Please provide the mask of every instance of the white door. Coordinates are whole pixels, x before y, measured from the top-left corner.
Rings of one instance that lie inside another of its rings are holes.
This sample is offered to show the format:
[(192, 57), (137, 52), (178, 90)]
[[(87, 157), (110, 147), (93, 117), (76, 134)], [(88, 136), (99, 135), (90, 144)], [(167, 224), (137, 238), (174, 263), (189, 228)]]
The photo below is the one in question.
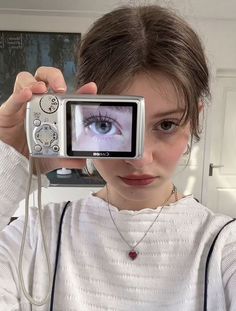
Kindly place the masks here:
[(210, 154), (209, 161), (205, 166), (205, 183), (203, 183), (204, 203), (209, 208), (216, 212), (227, 214), (233, 217), (236, 217), (236, 72), (219, 71), (216, 76), (215, 84), (213, 89), (214, 93), (210, 111), (210, 125), (211, 136), (210, 143)]

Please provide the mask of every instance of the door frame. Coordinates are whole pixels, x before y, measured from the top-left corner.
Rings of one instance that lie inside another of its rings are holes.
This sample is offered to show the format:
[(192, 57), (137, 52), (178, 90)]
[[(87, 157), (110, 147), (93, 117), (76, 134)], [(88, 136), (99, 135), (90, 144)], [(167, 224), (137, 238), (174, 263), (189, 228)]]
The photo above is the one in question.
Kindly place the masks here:
[(209, 166), (211, 162), (211, 144), (212, 140), (211, 139), (212, 135), (213, 123), (214, 118), (213, 111), (214, 111), (213, 106), (215, 97), (216, 89), (216, 79), (220, 77), (235, 78), (236, 78), (236, 68), (230, 69), (219, 68), (214, 70), (212, 74), (212, 80), (210, 86), (212, 97), (207, 108), (206, 109), (206, 116), (204, 126), (205, 132), (204, 155), (203, 165), (202, 182), (202, 187), (201, 191), (202, 195), (201, 201), (203, 205), (208, 206), (208, 196), (209, 172)]

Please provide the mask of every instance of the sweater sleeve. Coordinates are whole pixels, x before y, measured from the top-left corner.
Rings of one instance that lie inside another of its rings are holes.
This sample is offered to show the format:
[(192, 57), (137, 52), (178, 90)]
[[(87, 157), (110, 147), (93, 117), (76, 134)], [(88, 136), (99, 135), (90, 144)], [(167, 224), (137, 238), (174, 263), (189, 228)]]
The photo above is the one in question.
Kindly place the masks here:
[[(28, 160), (24, 156), (19, 153), (12, 147), (0, 141), (0, 231), (9, 223), (10, 219), (17, 209), (19, 205), (19, 202), (25, 198), (28, 178)], [(36, 176), (33, 176), (32, 181), (31, 192), (37, 189), (37, 180)], [(47, 178), (44, 175), (42, 181), (43, 186), (48, 186), (49, 183)]]
[[(23, 311), (28, 311), (32, 310), (28, 301), (24, 296), (19, 282), (18, 269), (19, 256), (24, 224), (24, 217), (20, 217), (4, 228), (0, 233), (0, 310)], [(23, 260), (23, 276), (27, 292), (32, 288), (31, 278), (34, 264), (34, 260), (36, 249), (38, 235), (37, 231), (38, 225), (38, 221), (36, 208), (30, 208), (29, 213), (29, 220), (25, 244)]]

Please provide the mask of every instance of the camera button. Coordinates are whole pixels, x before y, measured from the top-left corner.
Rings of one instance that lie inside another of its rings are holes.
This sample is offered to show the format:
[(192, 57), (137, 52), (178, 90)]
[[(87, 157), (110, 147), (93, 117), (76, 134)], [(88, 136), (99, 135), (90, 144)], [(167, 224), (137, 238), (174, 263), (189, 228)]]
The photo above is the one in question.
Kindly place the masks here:
[(35, 119), (33, 122), (34, 126), (38, 126), (37, 127), (41, 125), (41, 121), (39, 119)]
[(59, 147), (58, 145), (54, 145), (52, 148), (54, 152), (58, 152), (60, 148)]
[(43, 148), (39, 145), (36, 145), (35, 144), (34, 149), (36, 152), (40, 152), (42, 149)]
[(45, 113), (50, 114), (55, 113), (59, 107), (59, 101), (57, 97), (53, 95), (49, 94), (44, 96), (40, 99), (40, 103), (39, 104), (41, 108)]

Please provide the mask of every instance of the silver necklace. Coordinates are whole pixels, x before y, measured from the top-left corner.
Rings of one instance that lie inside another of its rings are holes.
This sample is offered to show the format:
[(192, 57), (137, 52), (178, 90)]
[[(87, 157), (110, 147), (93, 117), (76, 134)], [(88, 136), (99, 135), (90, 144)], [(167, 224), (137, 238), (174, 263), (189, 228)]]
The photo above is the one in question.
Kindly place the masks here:
[(113, 217), (111, 212), (109, 199), (108, 192), (108, 188), (106, 184), (107, 202), (107, 203), (109, 214), (114, 225), (117, 231), (124, 242), (128, 245), (129, 249), (128, 255), (131, 260), (135, 260), (137, 257), (139, 253), (136, 249), (138, 245), (142, 242), (160, 215), (166, 203), (169, 201), (173, 194), (175, 195), (175, 201), (179, 200), (178, 199), (177, 194), (177, 189), (175, 185), (174, 184), (170, 194), (164, 202), (163, 202), (159, 212), (155, 217), (154, 219), (139, 241), (132, 245), (127, 241), (119, 229)]

